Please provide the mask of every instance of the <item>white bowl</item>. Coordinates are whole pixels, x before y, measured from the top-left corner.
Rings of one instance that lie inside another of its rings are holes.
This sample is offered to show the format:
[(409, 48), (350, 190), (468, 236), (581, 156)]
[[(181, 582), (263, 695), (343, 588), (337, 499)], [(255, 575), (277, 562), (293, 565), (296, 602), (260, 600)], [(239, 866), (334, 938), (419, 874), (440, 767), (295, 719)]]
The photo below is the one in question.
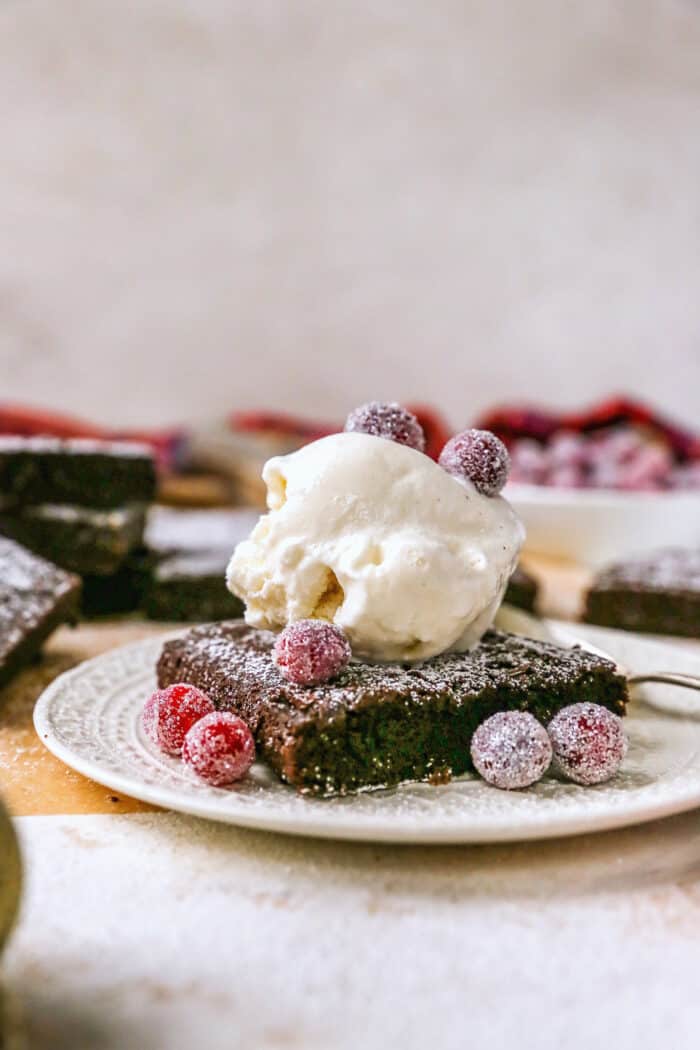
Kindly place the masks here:
[(632, 493), (607, 490), (579, 490), (510, 483), (503, 494), (513, 505), (524, 523), (527, 533), (525, 549), (533, 553), (572, 560), (596, 568), (608, 562), (668, 546), (700, 547), (700, 492), (648, 492)]

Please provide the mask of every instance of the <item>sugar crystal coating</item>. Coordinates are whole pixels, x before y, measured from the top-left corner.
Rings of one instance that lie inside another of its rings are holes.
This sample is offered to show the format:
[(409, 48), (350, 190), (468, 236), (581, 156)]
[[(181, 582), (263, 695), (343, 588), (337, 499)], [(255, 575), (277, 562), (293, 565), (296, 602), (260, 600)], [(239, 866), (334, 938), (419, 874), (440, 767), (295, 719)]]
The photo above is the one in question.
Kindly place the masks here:
[(510, 459), (508, 451), (502, 441), (494, 434), (489, 431), (471, 429), (458, 434), (449, 440), (440, 454), (439, 463), (447, 472), (457, 477), (469, 480), (481, 495), (489, 497), (496, 496), (506, 484), (510, 468)]
[(555, 767), (568, 778), (582, 785), (591, 785), (607, 781), (616, 774), (625, 756), (628, 744), (621, 719), (600, 705), (586, 702), (566, 706), (549, 722), (548, 731), (553, 749)]
[(201, 719), (187, 732), (182, 749), (183, 762), (202, 779), (213, 786), (224, 786), (240, 779), (247, 773), (255, 758), (255, 745), (251, 730), (242, 718), (227, 712), (212, 712)]
[(544, 775), (552, 760), (552, 747), (546, 731), (533, 715), (523, 711), (508, 711), (494, 714), (483, 722), (474, 733), (471, 744), (471, 756), (477, 770), (488, 783), (496, 787), (510, 790), (526, 787), (536, 782)]
[(380, 437), (406, 445), (422, 453), (425, 449), (425, 436), (422, 428), (415, 415), (395, 402), (382, 402), (374, 401), (365, 404), (352, 411), (347, 418), (344, 429), (347, 432), (358, 432)]
[(301, 620), (286, 627), (277, 638), (274, 649), (274, 660), (282, 674), (291, 682), (304, 686), (320, 684), (336, 676), (347, 664), (351, 657), (350, 645), (342, 630), (332, 624), (319, 620)]
[(142, 725), (148, 737), (163, 751), (172, 755), (180, 755), (185, 737), (191, 727), (200, 719), (214, 710), (214, 705), (207, 695), (195, 687), (184, 683), (175, 683), (164, 689), (155, 691), (145, 703), (142, 714)]

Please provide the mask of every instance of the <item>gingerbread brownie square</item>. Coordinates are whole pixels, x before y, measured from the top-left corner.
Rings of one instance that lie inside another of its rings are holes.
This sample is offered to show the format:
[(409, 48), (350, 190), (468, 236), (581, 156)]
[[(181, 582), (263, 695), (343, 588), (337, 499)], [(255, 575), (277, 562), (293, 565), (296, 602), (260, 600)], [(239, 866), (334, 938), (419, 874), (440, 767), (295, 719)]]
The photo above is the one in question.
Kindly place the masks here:
[(146, 536), (146, 543), (152, 559), (152, 569), (144, 590), (143, 609), (150, 619), (178, 621), (205, 621), (235, 618), (243, 614), (242, 602), (227, 590), (225, 579), (226, 570), (232, 551), (238, 542), (247, 537), (259, 518), (259, 513), (249, 509), (178, 510), (155, 506), (149, 514)]
[(186, 551), (166, 556), (156, 563), (145, 585), (143, 599), (143, 610), (149, 619), (172, 621), (203, 621), (235, 618), (243, 613), (243, 603), (227, 589), (225, 577), (230, 551), (207, 551)]
[(12, 514), (0, 514), (0, 533), (14, 539), (26, 547), (66, 569), (83, 574), (100, 575), (111, 575), (121, 567), (132, 550), (142, 543), (147, 508), (142, 504), (130, 504), (120, 508), (98, 510), (73, 505), (57, 504), (40, 504), (19, 508)]
[(364, 788), (394, 785), (405, 780), (439, 779), (472, 770), (469, 744), (475, 728), (494, 712), (512, 709), (528, 710), (545, 725), (561, 707), (577, 701), (593, 701), (623, 715), (628, 698), (626, 681), (613, 663), (579, 648), (568, 649), (495, 631), (488, 633), (472, 653), (442, 655), (417, 665), (351, 663), (333, 682), (310, 688), (295, 686), (284, 679), (270, 657), (276, 635), (249, 627), (242, 620), (200, 626), (165, 644), (157, 666), (160, 687), (186, 681), (206, 691), (218, 708), (240, 714), (252, 728), (260, 753), (284, 781), (307, 793), (342, 794)]
[(0, 537), (0, 685), (4, 685), (20, 669), (31, 661), (51, 632), (63, 622), (75, 623), (78, 617), (81, 584), (80, 579), (32, 553), (10, 539)]
[(669, 548), (641, 557), (618, 562), (601, 571), (595, 578), (586, 595), (584, 619), (589, 622), (623, 629), (700, 638), (700, 549)]
[(31, 504), (59, 503), (104, 508), (110, 508), (133, 502), (149, 502), (154, 498), (156, 486), (155, 460), (148, 446), (129, 442), (109, 442), (86, 439), (26, 438), (0, 435), (0, 504), (4, 509)]

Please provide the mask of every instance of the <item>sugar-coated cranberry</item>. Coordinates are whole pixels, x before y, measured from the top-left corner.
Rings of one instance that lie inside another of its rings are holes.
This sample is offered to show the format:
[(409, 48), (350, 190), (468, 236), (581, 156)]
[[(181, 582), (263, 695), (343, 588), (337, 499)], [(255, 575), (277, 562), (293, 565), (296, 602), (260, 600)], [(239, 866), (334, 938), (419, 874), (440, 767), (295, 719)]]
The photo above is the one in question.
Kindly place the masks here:
[(337, 675), (347, 664), (351, 657), (351, 647), (343, 631), (334, 625), (320, 620), (300, 620), (286, 627), (278, 637), (274, 649), (274, 660), (283, 675), (291, 682), (305, 686), (320, 684)]
[(214, 705), (208, 696), (198, 689), (185, 683), (176, 683), (153, 693), (145, 703), (142, 714), (142, 725), (149, 738), (163, 751), (172, 755), (179, 755), (182, 749), (185, 736), (191, 727), (200, 719), (214, 710)]
[(344, 428), (346, 432), (359, 432), (391, 440), (423, 452), (426, 444), (423, 430), (416, 416), (395, 402), (384, 402), (372, 401), (357, 408), (348, 415)]
[(548, 730), (553, 749), (555, 767), (565, 776), (579, 784), (588, 785), (604, 782), (616, 774), (625, 756), (628, 744), (621, 719), (602, 706), (587, 702), (581, 702), (563, 708), (549, 723)]
[(439, 464), (452, 475), (469, 480), (480, 493), (486, 496), (496, 496), (507, 482), (510, 466), (510, 459), (508, 451), (502, 441), (494, 434), (489, 431), (471, 429), (456, 435), (448, 441), (439, 457)]
[(187, 733), (182, 750), (183, 762), (201, 778), (213, 786), (223, 786), (239, 780), (247, 773), (255, 758), (255, 746), (253, 736), (246, 722), (232, 713), (214, 711), (198, 721)]
[(474, 765), (479, 773), (490, 784), (501, 789), (517, 789), (526, 787), (536, 782), (544, 775), (552, 760), (552, 746), (545, 729), (529, 712), (508, 711), (498, 713), (485, 720), (477, 729), (472, 738), (471, 754)]

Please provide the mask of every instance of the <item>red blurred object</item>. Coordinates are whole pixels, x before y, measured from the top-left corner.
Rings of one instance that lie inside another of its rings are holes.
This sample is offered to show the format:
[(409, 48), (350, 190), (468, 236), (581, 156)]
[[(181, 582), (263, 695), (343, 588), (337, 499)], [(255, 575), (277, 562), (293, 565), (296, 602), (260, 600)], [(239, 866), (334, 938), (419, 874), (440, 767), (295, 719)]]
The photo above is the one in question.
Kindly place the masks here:
[(113, 441), (133, 441), (151, 446), (159, 468), (166, 471), (176, 468), (185, 436), (184, 430), (174, 429), (159, 431), (121, 430), (117, 431), (101, 427), (83, 420), (58, 413), (17, 405), (0, 403), (0, 434), (23, 436), (48, 436), (60, 438), (90, 438)]
[(606, 400), (582, 412), (559, 413), (524, 405), (504, 406), (489, 412), (480, 417), (475, 426), (493, 431), (507, 443), (520, 438), (531, 438), (544, 444), (557, 432), (564, 430), (586, 433), (621, 424), (642, 426), (664, 438), (680, 462), (700, 460), (700, 436), (673, 423), (647, 406), (630, 398), (621, 396)]
[[(342, 424), (307, 420), (287, 414), (262, 411), (251, 411), (233, 413), (228, 421), (233, 430), (254, 433), (269, 433), (298, 438), (301, 445), (342, 430)], [(433, 408), (422, 405), (406, 405), (408, 409), (416, 415), (424, 431), (426, 439), (426, 453), (436, 460), (452, 432), (441, 417)]]

